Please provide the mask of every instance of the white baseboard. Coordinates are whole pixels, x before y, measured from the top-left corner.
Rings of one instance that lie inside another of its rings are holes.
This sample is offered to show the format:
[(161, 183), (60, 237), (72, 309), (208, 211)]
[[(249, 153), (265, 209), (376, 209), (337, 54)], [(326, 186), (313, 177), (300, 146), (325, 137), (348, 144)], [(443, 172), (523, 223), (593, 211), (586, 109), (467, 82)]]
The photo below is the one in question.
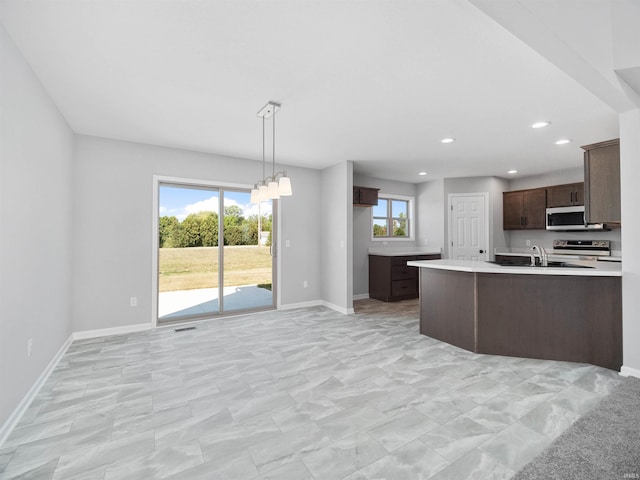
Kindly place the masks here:
[(101, 329), (82, 331), (73, 333), (73, 340), (88, 339), (114, 335), (138, 332), (152, 329), (155, 326), (149, 322), (144, 324), (139, 324), (117, 327)]
[(301, 308), (318, 306), (322, 306), (324, 305), (322, 301), (318, 300), (313, 300), (315, 301), (302, 302), (286, 304), (281, 304), (278, 308), (278, 310), (287, 310)]
[(363, 293), (365, 294), (361, 294), (353, 295), (353, 300), (358, 300), (367, 299), (369, 298), (369, 294), (367, 293)]
[(348, 309), (331, 303), (330, 302), (322, 301), (321, 304), (344, 315), (348, 315), (353, 314), (355, 313), (353, 307), (349, 308)]
[(317, 306), (324, 306), (345, 315), (354, 314), (354, 308), (347, 309), (323, 300), (315, 300), (313, 301), (296, 303), (280, 305), (279, 310), (285, 310)]
[(5, 422), (0, 429), (0, 449), (9, 436), (40, 390), (73, 341), (73, 334), (71, 334), (37, 379), (23, 398)]
[(630, 376), (640, 378), (640, 370), (634, 368), (623, 366), (622, 366), (620, 371), (620, 375), (625, 376)]

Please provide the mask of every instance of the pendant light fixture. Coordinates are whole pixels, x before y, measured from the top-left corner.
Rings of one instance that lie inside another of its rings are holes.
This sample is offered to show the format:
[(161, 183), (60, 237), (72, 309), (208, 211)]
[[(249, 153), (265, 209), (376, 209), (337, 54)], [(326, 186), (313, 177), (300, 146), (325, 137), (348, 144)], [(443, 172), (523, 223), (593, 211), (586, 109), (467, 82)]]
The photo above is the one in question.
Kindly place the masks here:
[[(263, 166), (262, 180), (258, 180), (251, 191), (251, 203), (258, 203), (272, 199), (277, 199), (283, 196), (288, 196), (292, 195), (291, 181), (285, 170), (277, 172), (275, 170), (275, 152), (276, 128), (275, 121), (276, 113), (282, 106), (278, 103), (270, 101), (258, 111), (258, 116), (262, 118), (262, 168)], [(266, 176), (266, 135), (265, 124), (267, 119), (272, 119), (272, 172), (271, 176)]]

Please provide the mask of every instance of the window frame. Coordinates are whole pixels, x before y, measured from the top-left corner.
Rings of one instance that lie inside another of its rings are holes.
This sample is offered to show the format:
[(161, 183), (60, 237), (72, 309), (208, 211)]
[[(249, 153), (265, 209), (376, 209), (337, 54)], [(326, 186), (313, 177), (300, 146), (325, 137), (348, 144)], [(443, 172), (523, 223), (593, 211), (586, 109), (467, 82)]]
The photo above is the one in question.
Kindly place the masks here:
[[(380, 192), (378, 195), (379, 200), (380, 199), (388, 200), (387, 213), (387, 217), (374, 216), (374, 207), (371, 208), (370, 231), (371, 241), (375, 242), (402, 241), (415, 241), (414, 211), (415, 197), (395, 194), (388, 194)], [(392, 200), (407, 201), (407, 221), (408, 235), (400, 237), (392, 235), (392, 231), (387, 233), (391, 233), (391, 235), (385, 236), (374, 236), (374, 219), (386, 218), (388, 227), (392, 230), (393, 220), (400, 217), (391, 217), (392, 204)]]

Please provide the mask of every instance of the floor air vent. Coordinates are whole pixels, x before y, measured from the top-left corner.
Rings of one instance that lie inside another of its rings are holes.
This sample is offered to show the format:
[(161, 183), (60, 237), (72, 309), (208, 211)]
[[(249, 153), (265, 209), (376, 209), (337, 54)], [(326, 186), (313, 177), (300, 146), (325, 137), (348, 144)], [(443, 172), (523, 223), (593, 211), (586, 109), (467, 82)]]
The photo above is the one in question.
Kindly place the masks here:
[(188, 327), (178, 328), (173, 331), (178, 332), (180, 332), (192, 330), (194, 330), (197, 328), (194, 326), (190, 326)]

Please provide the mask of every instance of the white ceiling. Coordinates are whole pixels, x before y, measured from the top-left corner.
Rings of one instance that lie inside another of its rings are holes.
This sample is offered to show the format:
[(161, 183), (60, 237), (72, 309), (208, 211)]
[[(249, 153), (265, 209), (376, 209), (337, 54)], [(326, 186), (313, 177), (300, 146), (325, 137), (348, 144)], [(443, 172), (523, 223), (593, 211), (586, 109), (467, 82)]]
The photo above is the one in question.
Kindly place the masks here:
[[(491, 175), (505, 176), (512, 167), (525, 176), (582, 165), (582, 145), (618, 137), (617, 113), (466, 0), (394, 1), (264, 0), (220, 1), (1, 0), (0, 19), (74, 131), (78, 133), (260, 160), (262, 124), (256, 113), (269, 99), (283, 104), (277, 116), (277, 163), (320, 168), (351, 159), (358, 174), (418, 183), (432, 178)], [(553, 122), (546, 129), (532, 130), (530, 124), (541, 119)], [(574, 140), (568, 145), (556, 146), (554, 140), (565, 137)], [(449, 135), (457, 140), (446, 146), (438, 141)], [(418, 177), (417, 172), (429, 171), (429, 177)]]

